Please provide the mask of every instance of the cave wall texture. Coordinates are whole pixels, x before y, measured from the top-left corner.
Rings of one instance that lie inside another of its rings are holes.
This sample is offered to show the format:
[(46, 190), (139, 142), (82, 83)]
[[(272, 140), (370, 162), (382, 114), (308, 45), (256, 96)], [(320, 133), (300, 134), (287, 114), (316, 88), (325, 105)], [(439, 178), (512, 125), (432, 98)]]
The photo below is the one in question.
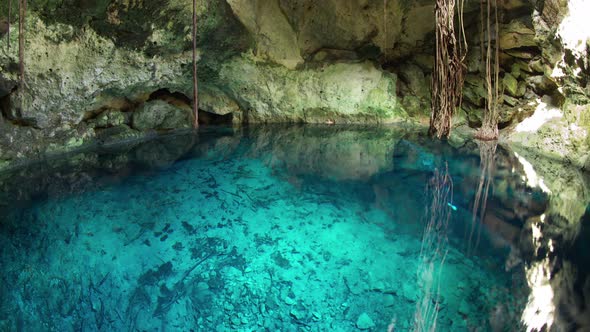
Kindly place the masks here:
[[(199, 105), (204, 122), (261, 123), (279, 122), (300, 123), (364, 123), (374, 124), (400, 122), (426, 123), (429, 115), (429, 88), (433, 59), (433, 0), (200, 0), (198, 5)], [(191, 66), (191, 0), (47, 0), (30, 3), (26, 26), (26, 88), (18, 92), (18, 20), (15, 0), (12, 9), (10, 36), (11, 48), (7, 48), (7, 1), (0, 3), (0, 167), (21, 159), (71, 150), (92, 142), (112, 142), (140, 137), (146, 133), (190, 126)], [(505, 129), (504, 138), (519, 146), (590, 169), (588, 131), (590, 126), (587, 58), (573, 55), (564, 48), (558, 36), (558, 27), (568, 8), (567, 0), (512, 0), (504, 2), (500, 34), (503, 92), (503, 109), (500, 127)], [(479, 2), (467, 2), (465, 27), (470, 44), (463, 106), (456, 116), (456, 126), (478, 127), (481, 121), (484, 94), (479, 46)], [(513, 133), (513, 128), (533, 114), (540, 101), (563, 108), (562, 117), (533, 133)], [(560, 79), (551, 74), (557, 66), (567, 73)]]

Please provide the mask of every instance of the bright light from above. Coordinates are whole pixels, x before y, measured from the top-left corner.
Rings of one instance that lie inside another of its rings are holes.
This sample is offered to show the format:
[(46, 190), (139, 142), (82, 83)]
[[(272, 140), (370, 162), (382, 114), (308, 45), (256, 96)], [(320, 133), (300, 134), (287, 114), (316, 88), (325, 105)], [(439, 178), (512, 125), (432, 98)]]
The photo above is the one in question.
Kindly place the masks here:
[(585, 51), (585, 46), (586, 40), (590, 38), (590, 24), (588, 24), (588, 15), (590, 12), (590, 1), (586, 0), (568, 0), (569, 14), (564, 19), (560, 25), (558, 33), (562, 38), (565, 47), (572, 50), (579, 55)]
[(558, 108), (549, 106), (547, 103), (538, 100), (538, 105), (532, 116), (526, 119), (517, 125), (515, 129), (516, 132), (534, 132), (538, 130), (541, 126), (550, 120), (556, 118), (561, 118), (563, 115), (561, 111)]

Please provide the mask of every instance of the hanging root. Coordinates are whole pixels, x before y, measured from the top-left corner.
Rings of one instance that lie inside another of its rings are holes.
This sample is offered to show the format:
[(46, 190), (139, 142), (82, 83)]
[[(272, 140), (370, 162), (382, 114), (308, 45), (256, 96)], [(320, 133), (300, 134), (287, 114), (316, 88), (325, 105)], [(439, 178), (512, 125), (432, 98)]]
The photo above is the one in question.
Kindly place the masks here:
[(388, 45), (387, 40), (388, 42), (387, 22), (387, 0), (383, 0), (383, 25), (384, 29), (383, 40), (383, 46), (384, 50), (385, 60), (386, 62), (388, 59)]
[[(454, 24), (455, 0), (437, 0), (435, 6), (436, 37), (435, 46), (435, 58), (433, 74), (431, 85), (431, 95), (432, 99), (429, 135), (439, 138), (445, 137), (448, 138), (451, 130), (451, 122), (455, 107), (460, 105), (462, 97), (462, 89), (464, 78), (464, 71), (463, 58), (460, 53), (466, 52), (466, 45), (464, 49), (460, 40), (464, 40), (463, 29), (461, 25), (458, 44)], [(461, 1), (459, 6), (461, 11), (463, 10), (463, 2)], [(464, 21), (460, 18), (460, 24), (462, 25)]]
[(10, 30), (11, 14), (12, 0), (8, 0), (8, 9), (7, 28), (7, 50), (10, 51)]
[[(488, 0), (485, 4), (483, 0), (480, 3), (481, 8), (480, 12), (482, 23), (481, 47), (482, 55), (482, 61), (485, 61), (485, 74), (486, 100), (483, 120), (481, 128), (476, 132), (475, 137), (481, 140), (497, 140), (499, 135), (498, 125), (499, 117), (499, 102), (501, 94), (499, 82), (500, 81), (499, 72), (499, 26), (498, 7), (497, 0), (493, 0), (494, 5), (492, 9), (492, 0)], [(494, 11), (495, 28), (493, 32), (491, 21), (492, 10)], [(487, 40), (486, 50), (484, 55), (484, 41)], [(494, 40), (494, 49), (492, 54), (492, 40)], [(485, 28), (484, 25), (484, 11), (485, 13)]]
[(25, 64), (24, 60), (25, 44), (24, 28), (25, 24), (26, 10), (27, 4), (26, 0), (19, 0), (19, 92), (23, 93), (25, 85)]

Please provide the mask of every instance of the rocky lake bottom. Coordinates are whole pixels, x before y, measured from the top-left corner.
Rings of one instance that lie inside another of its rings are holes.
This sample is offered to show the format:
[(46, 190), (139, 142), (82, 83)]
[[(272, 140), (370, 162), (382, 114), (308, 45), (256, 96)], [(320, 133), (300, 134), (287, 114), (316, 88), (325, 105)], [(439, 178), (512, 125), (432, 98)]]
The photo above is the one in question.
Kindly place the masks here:
[[(514, 153), (494, 147), (492, 158), (458, 148), (409, 135), (407, 131), (315, 128), (275, 129), (238, 133), (226, 130), (168, 137), (165, 141), (145, 142), (124, 151), (85, 152), (62, 161), (48, 161), (61, 167), (29, 165), (40, 172), (39, 179), (18, 181), (17, 172), (2, 176), (5, 203), (0, 205), (0, 331), (452, 331), (512, 331), (557, 326), (561, 306), (556, 288), (548, 302), (540, 300), (539, 289), (546, 294), (557, 267), (547, 274), (548, 259), (564, 260), (558, 240), (537, 235), (546, 228), (534, 226), (551, 222), (551, 195), (539, 185), (532, 185), (526, 167)], [(570, 264), (580, 279), (585, 275), (580, 266), (587, 257)], [(588, 225), (588, 211), (579, 224)], [(546, 250), (551, 240), (556, 252)]]

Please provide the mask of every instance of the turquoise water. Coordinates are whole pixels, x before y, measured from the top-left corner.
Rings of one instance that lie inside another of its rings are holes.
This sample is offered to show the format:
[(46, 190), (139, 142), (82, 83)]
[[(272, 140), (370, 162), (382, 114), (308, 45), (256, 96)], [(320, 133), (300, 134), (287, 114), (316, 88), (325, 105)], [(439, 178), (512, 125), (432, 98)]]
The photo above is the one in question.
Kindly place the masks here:
[(588, 212), (583, 198), (575, 198), (582, 206), (575, 235), (563, 236), (572, 227), (543, 180), (533, 183), (524, 158), (504, 148), (466, 142), (452, 145), (423, 138), (410, 128), (271, 127), (243, 129), (205, 129), (197, 135), (179, 134), (126, 147), (103, 148), (41, 163), (0, 175), (2, 194), (0, 234), (0, 331), (509, 331), (584, 327), (583, 310), (584, 294), (588, 256), (575, 254), (588, 238)]

